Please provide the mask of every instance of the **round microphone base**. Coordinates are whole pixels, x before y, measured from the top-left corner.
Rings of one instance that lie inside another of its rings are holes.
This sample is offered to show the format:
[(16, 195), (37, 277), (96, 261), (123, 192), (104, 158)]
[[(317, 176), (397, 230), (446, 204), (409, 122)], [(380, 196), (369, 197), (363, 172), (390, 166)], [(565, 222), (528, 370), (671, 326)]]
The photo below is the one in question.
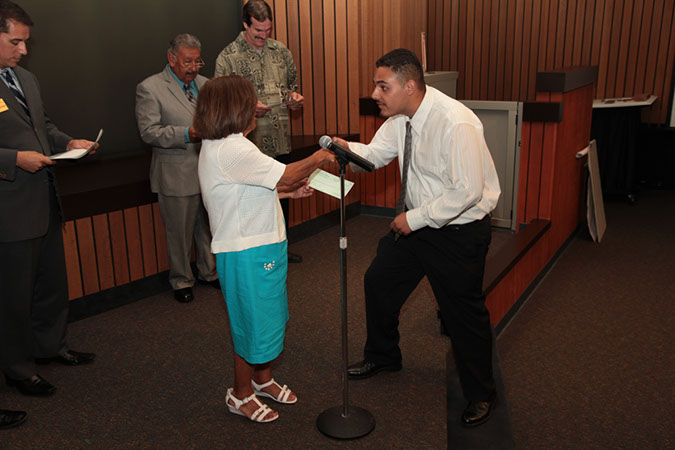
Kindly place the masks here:
[(327, 436), (337, 439), (353, 439), (362, 437), (370, 433), (375, 427), (375, 418), (370, 412), (362, 408), (350, 406), (347, 409), (347, 415), (343, 415), (344, 411), (344, 406), (337, 406), (326, 410), (318, 416), (316, 423), (319, 430)]

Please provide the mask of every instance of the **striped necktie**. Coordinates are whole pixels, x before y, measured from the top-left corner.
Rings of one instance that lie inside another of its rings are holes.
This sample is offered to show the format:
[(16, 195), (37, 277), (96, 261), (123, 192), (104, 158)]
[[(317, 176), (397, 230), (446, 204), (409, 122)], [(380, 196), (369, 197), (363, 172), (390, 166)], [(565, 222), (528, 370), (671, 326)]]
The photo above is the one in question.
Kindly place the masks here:
[(408, 168), (410, 163), (412, 134), (411, 131), (411, 125), (410, 121), (406, 121), (406, 131), (404, 145), (404, 152), (403, 165), (401, 177), (401, 188), (396, 207), (396, 213), (397, 215), (405, 211), (405, 202), (407, 186), (407, 182)]
[(187, 97), (191, 104), (196, 105), (196, 99), (190, 88), (188, 84), (184, 84), (184, 89)]
[(30, 113), (28, 109), (26, 100), (24, 96), (18, 88), (14, 81), (8, 69), (4, 74), (4, 77), (7, 82), (7, 85), (23, 108), (28, 116), (30, 117)]

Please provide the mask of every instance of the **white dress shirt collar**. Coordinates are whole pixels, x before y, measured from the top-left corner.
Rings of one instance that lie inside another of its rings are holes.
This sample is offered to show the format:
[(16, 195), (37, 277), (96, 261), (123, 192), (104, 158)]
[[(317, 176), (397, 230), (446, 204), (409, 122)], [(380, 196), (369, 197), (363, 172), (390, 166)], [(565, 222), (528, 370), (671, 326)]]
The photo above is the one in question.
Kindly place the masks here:
[(424, 97), (417, 110), (413, 116), (410, 120), (412, 129), (420, 136), (423, 128), (433, 104), (433, 96), (434, 98), (433, 88), (427, 86), (426, 91)]

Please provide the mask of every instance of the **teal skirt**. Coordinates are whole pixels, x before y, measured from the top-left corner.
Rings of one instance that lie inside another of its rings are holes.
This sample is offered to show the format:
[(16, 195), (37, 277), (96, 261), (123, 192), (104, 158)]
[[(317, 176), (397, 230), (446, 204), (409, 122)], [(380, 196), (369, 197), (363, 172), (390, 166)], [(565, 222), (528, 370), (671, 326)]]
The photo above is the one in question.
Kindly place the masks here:
[(287, 276), (287, 241), (279, 243), (261, 246), (237, 252), (227, 252), (216, 254), (217, 269), (223, 294), (226, 302), (235, 352), (250, 364), (262, 364), (273, 360), (282, 352), (285, 333), (285, 327), (289, 317), (286, 286)]

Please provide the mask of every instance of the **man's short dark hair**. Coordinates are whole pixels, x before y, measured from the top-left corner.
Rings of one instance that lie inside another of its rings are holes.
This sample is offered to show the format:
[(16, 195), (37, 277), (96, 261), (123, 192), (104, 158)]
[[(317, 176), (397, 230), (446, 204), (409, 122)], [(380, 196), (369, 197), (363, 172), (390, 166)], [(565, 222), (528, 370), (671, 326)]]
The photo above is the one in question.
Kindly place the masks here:
[(243, 9), (243, 20), (246, 24), (250, 26), (252, 24), (251, 19), (253, 18), (259, 22), (263, 22), (267, 19), (273, 21), (272, 11), (269, 5), (263, 0), (249, 0), (245, 5)]
[(33, 26), (33, 22), (29, 15), (17, 4), (8, 0), (0, 0), (0, 33), (7, 33), (9, 30), (9, 21), (21, 23), (27, 26)]
[(376, 67), (388, 67), (397, 75), (402, 86), (409, 79), (414, 80), (420, 90), (425, 91), (424, 73), (420, 62), (415, 53), (409, 50), (400, 48), (391, 51), (380, 58), (376, 62)]

